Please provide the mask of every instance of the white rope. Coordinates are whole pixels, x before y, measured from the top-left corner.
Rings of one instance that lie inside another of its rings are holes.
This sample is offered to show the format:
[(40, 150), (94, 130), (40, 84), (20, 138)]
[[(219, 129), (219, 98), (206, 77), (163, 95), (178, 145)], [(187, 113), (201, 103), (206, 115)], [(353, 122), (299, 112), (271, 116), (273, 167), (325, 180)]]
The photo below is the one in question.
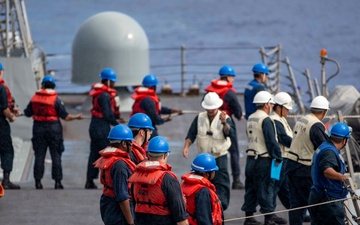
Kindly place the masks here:
[[(341, 117), (351, 119), (356, 119), (360, 118), (360, 115), (344, 115)], [(289, 115), (286, 117), (293, 118), (299, 118), (304, 116), (306, 115)], [(334, 114), (335, 115), (330, 115), (323, 117), (325, 118), (334, 119), (338, 118), (338, 116)]]
[(252, 215), (254, 216), (243, 217), (233, 218), (224, 220), (224, 222), (229, 222), (233, 221), (246, 219), (248, 218), (252, 218), (269, 215), (281, 213), (297, 210), (310, 208), (316, 206), (327, 204), (340, 201), (344, 201), (348, 200), (355, 199), (359, 200), (359, 196), (352, 196), (354, 197), (339, 199), (333, 200), (325, 202), (315, 204), (299, 207), (296, 208), (283, 210), (277, 211), (262, 214)]

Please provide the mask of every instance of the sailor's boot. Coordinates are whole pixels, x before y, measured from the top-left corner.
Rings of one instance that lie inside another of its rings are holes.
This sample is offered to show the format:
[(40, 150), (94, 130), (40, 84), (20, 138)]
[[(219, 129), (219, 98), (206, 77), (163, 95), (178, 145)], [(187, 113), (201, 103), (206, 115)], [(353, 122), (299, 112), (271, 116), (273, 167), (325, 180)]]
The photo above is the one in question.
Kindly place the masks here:
[(43, 187), (40, 179), (36, 179), (35, 181), (35, 185), (36, 189), (43, 189)]
[(54, 188), (57, 189), (64, 189), (63, 185), (62, 185), (60, 180), (55, 180), (55, 184)]
[(273, 215), (266, 215), (265, 218), (264, 225), (277, 225), (277, 224), (273, 219)]
[(244, 189), (244, 185), (240, 180), (240, 176), (234, 176), (233, 178), (232, 189)]
[(2, 185), (4, 189), (20, 189), (20, 186), (12, 183), (10, 180), (10, 173), (4, 172), (3, 175)]
[(93, 180), (87, 180), (85, 185), (85, 189), (97, 189), (97, 187), (94, 182)]

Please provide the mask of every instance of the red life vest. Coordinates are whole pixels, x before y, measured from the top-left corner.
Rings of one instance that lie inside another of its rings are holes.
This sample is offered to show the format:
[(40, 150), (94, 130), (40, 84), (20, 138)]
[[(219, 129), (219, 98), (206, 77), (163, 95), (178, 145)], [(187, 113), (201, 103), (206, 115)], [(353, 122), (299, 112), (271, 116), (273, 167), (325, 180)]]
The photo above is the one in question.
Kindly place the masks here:
[(0, 84), (1, 84), (5, 87), (7, 95), (8, 107), (11, 110), (9, 111), (13, 111), (13, 110), (15, 107), (15, 100), (12, 96), (9, 88), (5, 83), (4, 80), (0, 80)]
[(135, 163), (138, 164), (146, 159), (147, 159), (146, 151), (147, 145), (148, 142), (144, 143), (145, 148), (144, 148), (136, 143), (134, 140), (132, 143), (132, 151), (135, 157), (137, 162)]
[(57, 100), (57, 94), (55, 90), (51, 89), (39, 89), (35, 94), (30, 101), (32, 103), (33, 119), (36, 121), (46, 122), (57, 121), (59, 120), (59, 116), (58, 113), (55, 108), (56, 98)]
[(176, 175), (171, 171), (171, 166), (165, 163), (161, 163), (157, 161), (150, 161), (146, 160), (137, 165), (136, 170), (133, 175), (129, 178), (128, 182), (133, 184), (133, 192), (135, 203), (135, 212), (142, 213), (161, 215), (170, 215), (171, 213), (166, 199), (161, 187), (163, 178), (166, 173), (170, 174), (176, 179), (177, 179)]
[[(233, 88), (233, 84), (224, 80), (218, 79), (216, 80), (212, 80), (210, 85), (207, 87), (205, 89), (206, 92), (216, 92), (222, 100), (224, 100), (224, 98), (227, 92), (230, 90), (236, 93), (235, 89)], [(219, 109), (225, 111), (230, 117), (233, 113), (232, 110), (227, 102), (223, 101), (223, 103), (223, 105)]]
[(159, 114), (160, 114), (161, 108), (160, 100), (156, 94), (155, 90), (145, 87), (139, 87), (134, 90), (134, 94), (131, 95), (131, 99), (132, 97), (135, 101), (132, 107), (132, 114), (129, 116), (131, 116), (137, 113), (146, 113), (140, 106), (141, 103), (143, 99), (148, 97), (152, 99), (155, 103), (156, 113)]
[(189, 216), (188, 220), (190, 225), (197, 225), (198, 223), (196, 219), (196, 215), (195, 200), (196, 194), (199, 190), (203, 188), (207, 188), (210, 193), (212, 212), (212, 219), (214, 225), (219, 225), (223, 224), (222, 214), (222, 210), (220, 201), (216, 193), (216, 189), (214, 185), (207, 179), (201, 176), (193, 174), (194, 173), (190, 173), (182, 176), (181, 178), (183, 181), (181, 185), (182, 190), (187, 200), (187, 205), (186, 209), (190, 216)]
[(111, 176), (111, 170), (114, 163), (120, 160), (123, 160), (128, 166), (131, 172), (134, 172), (134, 170), (136, 166), (131, 160), (128, 153), (117, 148), (109, 146), (98, 153), (102, 156), (99, 159), (94, 162), (94, 167), (99, 168), (101, 171), (100, 182), (104, 185), (103, 192), (104, 195), (110, 197), (114, 198), (115, 196), (113, 188), (113, 180)]
[(104, 92), (107, 92), (110, 96), (110, 101), (111, 109), (113, 113), (116, 118), (120, 118), (120, 108), (121, 107), (117, 106), (116, 101), (117, 93), (115, 89), (109, 87), (102, 83), (96, 83), (92, 85), (92, 88), (89, 94), (93, 98), (92, 100), (93, 108), (90, 110), (92, 115), (93, 116), (97, 118), (102, 118), (104, 117), (102, 109), (98, 103), (98, 99), (100, 95)]

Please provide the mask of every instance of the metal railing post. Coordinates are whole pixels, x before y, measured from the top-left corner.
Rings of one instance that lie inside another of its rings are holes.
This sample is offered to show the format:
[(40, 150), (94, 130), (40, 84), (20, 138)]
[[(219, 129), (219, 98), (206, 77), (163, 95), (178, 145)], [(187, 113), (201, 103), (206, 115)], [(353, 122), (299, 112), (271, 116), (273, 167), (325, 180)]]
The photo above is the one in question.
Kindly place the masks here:
[(278, 63), (277, 68), (277, 72), (276, 76), (278, 81), (277, 82), (278, 86), (277, 91), (281, 90), (280, 89), (280, 81), (281, 65), (281, 49), (282, 47), (280, 43), (278, 44), (277, 57), (277, 61)]
[(10, 32), (9, 28), (10, 22), (9, 23), (10, 17), (9, 19), (10, 5), (10, 1), (8, 0), (6, 0), (6, 17), (5, 15), (6, 19), (6, 47), (5, 45), (6, 51), (6, 57), (10, 57), (10, 40), (9, 35), (10, 37), (9, 32)]
[(290, 60), (286, 57), (284, 61), (284, 62), (287, 66), (289, 74), (289, 78), (292, 84), (292, 87), (295, 93), (294, 94), (296, 99), (295, 99), (300, 111), (300, 113), (304, 114), (305, 112), (305, 108), (303, 103), (301, 99), (301, 95), (300, 92), (297, 87), (298, 87), (294, 74), (292, 68), (290, 64)]
[(308, 93), (310, 96), (311, 101), (315, 96), (314, 95), (313, 84), (311, 78), (310, 73), (308, 69), (306, 69), (304, 73), (305, 77), (306, 76), (308, 83), (309, 90)]
[(185, 87), (185, 62), (186, 64), (185, 59), (185, 53), (186, 49), (185, 45), (181, 45), (181, 96), (186, 96)]

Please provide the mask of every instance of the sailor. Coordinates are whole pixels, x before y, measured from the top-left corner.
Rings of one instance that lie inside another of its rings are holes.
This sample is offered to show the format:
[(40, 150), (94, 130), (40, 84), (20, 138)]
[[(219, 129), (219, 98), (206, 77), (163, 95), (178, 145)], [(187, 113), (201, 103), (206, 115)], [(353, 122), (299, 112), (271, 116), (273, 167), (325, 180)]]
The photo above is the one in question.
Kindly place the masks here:
[[(310, 107), (310, 113), (299, 119), (296, 123), (293, 130), (293, 137), (288, 156), (288, 159), (286, 167), (286, 173), (288, 174), (290, 193), (290, 207), (291, 209), (299, 207), (307, 206), (311, 187), (312, 185), (311, 170), (312, 158), (315, 151), (322, 143), (328, 139), (328, 137), (325, 131), (325, 126), (321, 121), (325, 116), (329, 108), (329, 101), (323, 96), (317, 96), (312, 101)], [(289, 221), (290, 225), (299, 225), (303, 224), (304, 210), (293, 210), (289, 212)]]
[[(10, 174), (13, 168), (14, 150), (12, 142), (11, 133), (11, 129), (9, 123), (10, 122), (14, 122), (19, 114), (19, 110), (15, 108), (15, 101), (11, 94), (11, 93), (3, 78), (4, 73), (4, 69), (2, 63), (0, 63), (0, 138), (0, 149), (1, 167), (3, 170), (3, 176), (2, 185), (4, 189), (20, 189), (20, 186), (15, 184), (10, 181)], [(5, 120), (8, 118), (9, 122)]]
[(249, 82), (245, 89), (244, 94), (245, 114), (245, 119), (248, 119), (249, 116), (257, 110), (256, 104), (253, 103), (254, 96), (260, 91), (264, 91), (265, 89), (265, 84), (269, 73), (268, 66), (263, 63), (258, 63), (253, 66), (252, 70), (254, 78), (253, 80)]
[[(286, 164), (288, 156), (289, 149), (292, 141), (293, 133), (291, 128), (286, 119), (288, 115), (290, 110), (292, 110), (293, 102), (292, 98), (288, 93), (284, 92), (278, 92), (274, 97), (274, 101), (275, 103), (273, 109), (273, 113), (270, 114), (270, 118), (274, 121), (276, 129), (277, 137), (280, 149), (282, 153), (283, 163), (281, 171), (280, 180), (275, 182), (275, 192), (278, 196), (281, 202), (286, 209), (290, 209), (289, 189), (288, 180), (285, 168), (286, 168)], [(276, 207), (276, 194), (274, 197), (274, 203)]]
[[(220, 108), (220, 110), (225, 111), (229, 117), (230, 117), (234, 124), (236, 124), (232, 117), (233, 114), (237, 120), (242, 120), (242, 109), (238, 100), (235, 89), (233, 87), (233, 83), (236, 75), (233, 67), (227, 65), (223, 65), (219, 71), (220, 79), (213, 80), (209, 86), (204, 90), (207, 92), (216, 92), (223, 101), (223, 104)], [(237, 136), (236, 125), (234, 135), (230, 136), (231, 141), (231, 145), (229, 149), (231, 164), (232, 175), (233, 177), (232, 189), (243, 189), (244, 186), (240, 179), (240, 173), (241, 175), (240, 167), (239, 150)]]
[[(351, 129), (345, 123), (341, 122), (334, 125), (331, 130), (329, 140), (322, 143), (313, 155), (313, 163), (311, 167), (312, 180), (313, 184), (311, 188), (309, 199), (309, 204), (316, 204), (334, 200), (346, 198), (348, 191), (346, 187), (346, 180), (349, 176), (344, 174), (346, 169), (346, 165), (339, 151), (345, 147), (351, 134)], [(345, 225), (345, 211), (343, 201), (337, 201), (330, 204), (325, 204), (316, 206), (309, 208), (311, 219), (311, 224), (317, 225), (320, 224), (332, 224)]]
[(213, 155), (216, 160), (216, 165), (218, 166), (219, 170), (215, 172), (215, 177), (211, 182), (215, 185), (217, 193), (221, 202), (224, 211), (228, 208), (230, 200), (230, 180), (228, 170), (227, 156), (228, 150), (231, 144), (230, 136), (234, 134), (235, 130), (235, 125), (229, 116), (223, 111), (219, 110), (223, 102), (215, 92), (208, 92), (205, 96), (201, 104), (206, 111), (199, 113), (194, 119), (188, 131), (183, 148), (183, 156), (188, 159), (189, 147), (197, 138), (197, 145), (198, 153), (209, 153)]
[(125, 125), (120, 124), (112, 128), (108, 136), (111, 144), (98, 153), (102, 156), (94, 163), (96, 168), (100, 169), (101, 173), (100, 181), (104, 186), (100, 201), (100, 210), (102, 219), (105, 225), (122, 224), (134, 225), (134, 207), (129, 194), (127, 179), (133, 174), (136, 165), (131, 161), (129, 153), (131, 152), (131, 148), (133, 141), (133, 136), (131, 130)]
[(85, 189), (96, 189), (97, 187), (93, 180), (98, 178), (98, 174), (99, 170), (92, 165), (100, 156), (99, 151), (105, 148), (110, 144), (107, 136), (110, 131), (110, 126), (115, 126), (124, 121), (120, 116), (119, 101), (116, 90), (114, 88), (116, 80), (117, 80), (115, 71), (110, 68), (106, 68), (100, 72), (101, 83), (100, 81), (92, 85), (92, 89), (89, 93), (92, 98), (91, 120), (89, 128), (90, 141), (90, 152), (88, 160)]
[[(154, 137), (158, 135), (157, 129), (156, 125), (160, 125), (171, 120), (170, 115), (176, 113), (180, 115), (182, 114), (182, 110), (178, 109), (174, 109), (162, 106), (158, 97), (156, 93), (156, 88), (158, 84), (158, 80), (156, 76), (152, 74), (149, 74), (144, 77), (142, 82), (142, 86), (135, 89), (133, 95), (131, 96), (135, 101), (132, 107), (132, 115), (138, 113), (143, 113), (147, 114), (150, 118), (152, 122), (152, 126), (155, 127), (151, 137)], [(164, 119), (160, 116), (162, 114), (168, 114), (169, 116)]]
[[(274, 104), (273, 96), (268, 91), (260, 91), (255, 96), (253, 102), (257, 106), (257, 110), (248, 118), (247, 125), (248, 146), (247, 153), (247, 158), (245, 172), (246, 177), (245, 182), (245, 188), (244, 203), (241, 210), (245, 212), (246, 217), (253, 216), (257, 206), (259, 204), (261, 213), (272, 213), (275, 209), (274, 200), (275, 190), (274, 188), (275, 180), (270, 178), (270, 173), (272, 162), (273, 160), (278, 165), (283, 161), (280, 148), (277, 141), (275, 125), (269, 116)], [(285, 219), (272, 215), (274, 214), (265, 215), (265, 225), (284, 224)], [(251, 217), (244, 220), (244, 225), (260, 225), (261, 223)], [(278, 224), (275, 220), (281, 221)]]
[(43, 79), (41, 84), (42, 86), (31, 99), (24, 111), (25, 116), (29, 117), (33, 117), (33, 132), (32, 143), (35, 157), (34, 168), (35, 189), (44, 189), (41, 180), (44, 174), (44, 161), (46, 156), (47, 148), (49, 148), (52, 161), (52, 179), (55, 180), (55, 189), (62, 189), (64, 188), (61, 182), (63, 175), (62, 171), (61, 158), (64, 148), (62, 126), (60, 120), (60, 118), (66, 121), (69, 121), (77, 119), (82, 119), (82, 114), (68, 114), (64, 106), (64, 104), (59, 98), (56, 91), (54, 89), (56, 85), (54, 77), (51, 75), (46, 75)]
[[(313, 159), (313, 163), (311, 167), (311, 173), (313, 184), (310, 191), (309, 204), (316, 204), (329, 201), (346, 198), (348, 191), (346, 187), (346, 179), (350, 177), (345, 175), (346, 165), (344, 160), (340, 153), (340, 152), (345, 146), (351, 135), (351, 128), (344, 123), (341, 122), (336, 124), (331, 128), (329, 140), (321, 144), (314, 154)], [(345, 225), (345, 215), (344, 202), (339, 201), (328, 204), (320, 205), (309, 208), (311, 219), (311, 224), (334, 224)]]
[(136, 113), (129, 119), (128, 124), (128, 125), (132, 132), (133, 133), (134, 139), (132, 146), (132, 151), (130, 154), (130, 156), (132, 160), (136, 165), (143, 161), (143, 160), (147, 159), (147, 155), (146, 151), (147, 151), (148, 142), (154, 129), (152, 125), (151, 119), (145, 114), (143, 113)]
[(188, 220), (190, 225), (204, 224), (215, 225), (219, 225), (223, 224), (223, 214), (220, 201), (216, 193), (216, 189), (214, 185), (210, 182), (215, 176), (215, 171), (219, 171), (218, 170), (215, 159), (211, 154), (206, 153), (202, 153), (195, 157), (191, 165), (192, 172), (184, 175), (180, 178), (184, 181), (181, 184), (182, 190), (186, 198), (187, 205), (186, 209), (189, 214)]
[(188, 224), (187, 219), (189, 215), (186, 211), (183, 195), (176, 175), (171, 170), (171, 166), (166, 163), (170, 152), (168, 143), (165, 138), (161, 136), (158, 136), (151, 139), (148, 146), (148, 152), (149, 160), (146, 160), (137, 165), (135, 173), (128, 179), (131, 184), (131, 193), (135, 203), (135, 216), (137, 225), (156, 225), (160, 224), (165, 225), (184, 225)]

